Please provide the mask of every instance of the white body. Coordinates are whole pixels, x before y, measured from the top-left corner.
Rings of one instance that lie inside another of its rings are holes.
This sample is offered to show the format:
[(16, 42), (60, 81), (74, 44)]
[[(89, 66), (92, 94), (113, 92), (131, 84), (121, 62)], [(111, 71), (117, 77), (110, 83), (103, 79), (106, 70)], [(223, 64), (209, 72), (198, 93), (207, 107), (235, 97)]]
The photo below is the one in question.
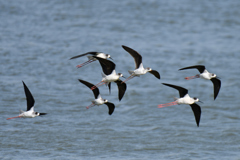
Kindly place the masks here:
[(105, 82), (107, 85), (107, 83), (116, 81), (117, 80), (121, 77), (120, 76), (118, 73), (117, 75), (115, 70), (114, 69), (110, 75), (104, 75), (106, 74), (102, 73), (102, 78), (103, 76), (102, 81)]
[(194, 103), (200, 100), (198, 99), (191, 98), (187, 93), (185, 96), (181, 98), (177, 98), (176, 101), (178, 104), (189, 104), (189, 105)]
[(91, 102), (95, 105), (101, 105), (109, 101), (108, 100), (104, 99), (99, 95), (97, 99), (96, 99)]
[(146, 74), (148, 71), (151, 71), (151, 69), (147, 68), (146, 69), (144, 68), (142, 62), (139, 67), (140, 68), (138, 68), (133, 71), (130, 70), (128, 71), (131, 75), (138, 76)]
[(39, 113), (34, 112), (34, 107), (32, 107), (29, 111), (23, 112), (25, 111), (20, 110), (20, 112), (19, 116), (25, 118), (33, 118), (40, 115), (39, 114)]
[(216, 74), (210, 73), (205, 69), (203, 73), (200, 74), (200, 78), (204, 79), (209, 80), (216, 77)]

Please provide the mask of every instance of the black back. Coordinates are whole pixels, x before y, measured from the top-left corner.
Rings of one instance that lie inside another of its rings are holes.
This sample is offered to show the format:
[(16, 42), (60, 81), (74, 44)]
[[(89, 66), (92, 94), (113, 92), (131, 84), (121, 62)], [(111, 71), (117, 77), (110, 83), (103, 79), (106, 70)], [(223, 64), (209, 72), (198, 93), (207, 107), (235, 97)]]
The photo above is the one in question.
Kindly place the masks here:
[(34, 105), (35, 101), (31, 93), (28, 88), (22, 80), (23, 84), (25, 93), (27, 102), (27, 111), (29, 111)]
[(123, 49), (125, 50), (134, 58), (135, 62), (135, 69), (139, 68), (139, 67), (142, 62), (142, 56), (136, 51), (126, 46), (122, 45)]
[(179, 86), (171, 85), (172, 84), (161, 83), (163, 84), (170, 87), (177, 89), (179, 91), (180, 97), (184, 97), (187, 93), (188, 95), (188, 90)]
[[(93, 86), (96, 86), (86, 81), (79, 79), (78, 80), (89, 88), (91, 89)], [(95, 97), (96, 100), (97, 98), (100, 93), (98, 88), (96, 88), (92, 90)]]
[(205, 69), (205, 66), (201, 65), (193, 65), (195, 66), (191, 66), (179, 69), (180, 70), (191, 69), (195, 68), (196, 70), (197, 68), (200, 73), (203, 73)]

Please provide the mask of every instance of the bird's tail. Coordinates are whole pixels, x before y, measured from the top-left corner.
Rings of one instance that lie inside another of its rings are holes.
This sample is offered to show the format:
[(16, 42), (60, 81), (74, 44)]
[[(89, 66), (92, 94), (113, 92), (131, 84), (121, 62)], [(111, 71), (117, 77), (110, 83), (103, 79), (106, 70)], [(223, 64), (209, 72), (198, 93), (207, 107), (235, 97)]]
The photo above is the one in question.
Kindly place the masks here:
[(105, 78), (107, 76), (103, 73), (100, 74), (102, 74), (102, 78)]
[(21, 114), (25, 111), (20, 110), (19, 113), (20, 114)]
[(135, 71), (130, 70), (128, 71), (131, 76), (134, 72)]
[(174, 101), (176, 101), (180, 98), (174, 97)]

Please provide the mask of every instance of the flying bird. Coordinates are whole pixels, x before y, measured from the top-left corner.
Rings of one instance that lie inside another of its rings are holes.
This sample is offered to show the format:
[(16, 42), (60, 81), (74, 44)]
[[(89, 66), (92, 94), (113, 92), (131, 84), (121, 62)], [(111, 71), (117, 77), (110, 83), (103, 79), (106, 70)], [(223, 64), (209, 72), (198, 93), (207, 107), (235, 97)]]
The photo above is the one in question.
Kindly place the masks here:
[(188, 94), (188, 90), (179, 86), (174, 85), (165, 83), (161, 83), (163, 84), (170, 87), (177, 89), (179, 92), (180, 98), (174, 98), (177, 99), (173, 102), (158, 105), (158, 108), (161, 108), (174, 105), (181, 104), (189, 104), (191, 107), (194, 114), (197, 125), (199, 128), (199, 124), (201, 115), (201, 109), (199, 105), (194, 102), (201, 102), (198, 98), (194, 97), (195, 98), (191, 98)]
[(116, 65), (111, 61), (109, 60), (96, 57), (93, 58), (96, 58), (98, 60), (102, 67), (102, 69), (104, 73), (102, 73), (102, 81), (95, 85), (96, 86), (91, 87), (91, 90), (95, 89), (95, 88), (100, 86), (104, 84), (108, 85), (109, 89), (110, 92), (111, 88), (111, 82), (113, 82), (117, 83), (118, 89), (119, 90), (118, 97), (120, 102), (123, 97), (127, 88), (127, 87), (126, 83), (123, 82), (118, 78), (123, 77), (122, 73), (118, 73), (118, 75), (115, 70)]
[(130, 73), (130, 76), (122, 82), (125, 82), (135, 77), (136, 76), (138, 76), (146, 74), (148, 72), (152, 74), (157, 78), (160, 79), (160, 74), (156, 70), (152, 70), (152, 69), (148, 67), (149, 68), (144, 68), (142, 62), (142, 56), (136, 51), (126, 46), (122, 45), (123, 49), (125, 50), (134, 58), (135, 62), (135, 70), (131, 71), (132, 70), (127, 71)]
[(34, 105), (35, 101), (31, 93), (28, 88), (22, 80), (23, 84), (25, 93), (27, 102), (27, 111), (23, 112), (25, 111), (20, 110), (20, 112), (19, 116), (8, 118), (7, 119), (7, 120), (15, 118), (33, 118), (37, 116), (47, 115), (46, 114), (48, 113), (43, 113), (35, 112), (34, 109)]
[(196, 78), (200, 78), (208, 80), (211, 80), (213, 84), (214, 88), (214, 100), (215, 100), (219, 92), (221, 85), (221, 81), (218, 79), (220, 78), (215, 75), (217, 74), (210, 73), (206, 70), (205, 66), (201, 65), (194, 65), (196, 66), (191, 66), (179, 69), (180, 70), (191, 69), (196, 68), (194, 69), (199, 69), (197, 70), (201, 73), (194, 76), (187, 77), (184, 79), (188, 80)]
[(97, 57), (105, 59), (109, 58), (112, 59), (110, 55), (108, 54), (107, 54), (100, 52), (88, 52), (86, 53), (72, 57), (73, 58), (69, 58), (71, 59), (69, 60), (74, 59), (88, 55), (87, 58), (88, 56), (88, 61), (85, 62), (81, 64), (76, 66), (78, 68), (80, 68), (97, 60), (98, 59), (94, 58), (94, 56)]
[[(95, 100), (93, 100), (91, 105), (90, 105), (85, 108), (89, 109), (89, 108), (94, 106), (96, 105), (100, 106), (98, 105), (106, 104), (108, 106), (109, 110), (109, 115), (110, 115), (114, 112), (115, 106), (113, 103), (108, 102), (108, 100), (102, 98), (101, 96), (98, 88), (94, 88), (96, 89), (92, 90), (95, 97)], [(86, 81), (79, 79), (79, 81), (91, 89), (94, 85)]]

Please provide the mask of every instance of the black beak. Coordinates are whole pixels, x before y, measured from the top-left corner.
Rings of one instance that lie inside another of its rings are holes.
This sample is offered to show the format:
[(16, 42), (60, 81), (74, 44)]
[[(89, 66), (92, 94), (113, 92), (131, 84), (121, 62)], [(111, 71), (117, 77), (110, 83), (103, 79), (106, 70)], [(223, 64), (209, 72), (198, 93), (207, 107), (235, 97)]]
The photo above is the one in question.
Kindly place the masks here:
[(198, 102), (204, 103), (203, 102), (199, 100)]
[(112, 60), (114, 60), (110, 57), (108, 57)]

